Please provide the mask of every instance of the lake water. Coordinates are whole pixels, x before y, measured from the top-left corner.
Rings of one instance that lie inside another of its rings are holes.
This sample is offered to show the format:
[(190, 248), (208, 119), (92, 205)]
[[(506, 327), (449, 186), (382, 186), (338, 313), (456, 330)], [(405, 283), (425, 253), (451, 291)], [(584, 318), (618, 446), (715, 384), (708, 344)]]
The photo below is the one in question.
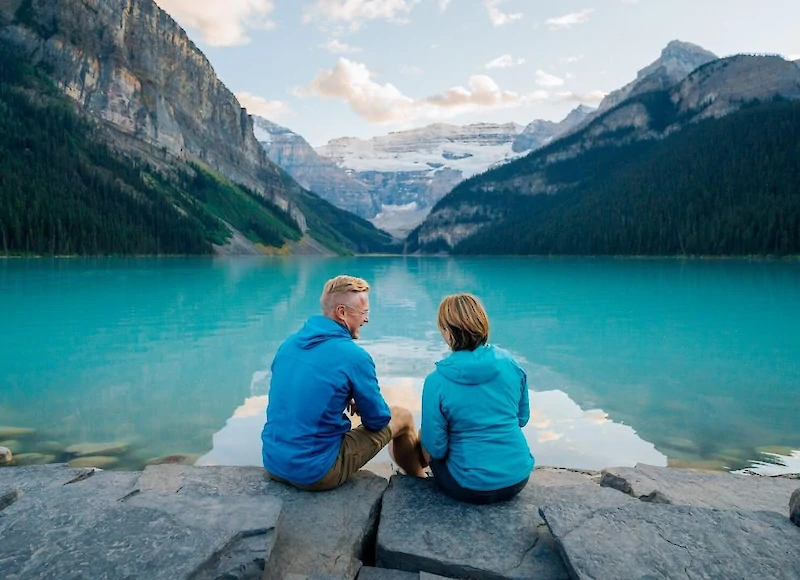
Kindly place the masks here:
[(800, 263), (775, 262), (582, 259), (343, 258), (339, 259), (199, 258), (191, 259), (0, 260), (0, 425), (33, 428), (35, 433), (11, 442), (19, 453), (40, 453), (52, 461), (66, 458), (58, 449), (79, 443), (122, 442), (129, 446), (115, 466), (139, 469), (148, 458), (177, 453), (197, 455), (199, 464), (260, 465), (260, 434), (268, 395), (270, 361), (281, 341), (316, 311), (323, 282), (341, 272), (364, 277), (372, 284), (371, 318), (359, 341), (374, 357), (386, 399), (419, 412), (422, 380), (447, 350), (435, 326), (436, 307), (444, 294), (470, 290), (484, 301), (491, 319), (491, 341), (511, 351), (528, 372), (533, 417), (526, 430), (537, 464), (595, 469), (614, 465), (669, 464), (733, 470), (749, 467), (769, 473), (800, 470)]

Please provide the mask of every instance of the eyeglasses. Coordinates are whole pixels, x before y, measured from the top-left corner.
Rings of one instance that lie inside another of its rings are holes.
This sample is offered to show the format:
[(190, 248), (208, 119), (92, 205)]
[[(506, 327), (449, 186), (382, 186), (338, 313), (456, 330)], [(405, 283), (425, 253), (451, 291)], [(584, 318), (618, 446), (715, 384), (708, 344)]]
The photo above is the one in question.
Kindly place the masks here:
[(362, 310), (358, 309), (345, 304), (340, 304), (340, 306), (344, 307), (344, 308), (352, 310), (359, 313), (363, 316), (368, 318), (370, 313), (370, 309)]

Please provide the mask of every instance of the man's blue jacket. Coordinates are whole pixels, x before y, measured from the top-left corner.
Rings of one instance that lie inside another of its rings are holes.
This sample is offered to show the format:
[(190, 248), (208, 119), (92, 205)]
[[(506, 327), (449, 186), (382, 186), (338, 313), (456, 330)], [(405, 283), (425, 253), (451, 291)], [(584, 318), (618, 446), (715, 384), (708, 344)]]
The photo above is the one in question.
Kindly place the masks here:
[(265, 469), (285, 480), (301, 485), (309, 485), (317, 482), (330, 470), (336, 460), (343, 437), (351, 428), (351, 422), (344, 412), (350, 399), (355, 399), (364, 427), (372, 431), (379, 431), (390, 423), (391, 412), (380, 392), (373, 358), (353, 341), (347, 328), (324, 316), (315, 316), (310, 318), (298, 332), (290, 336), (279, 348), (272, 363), (272, 372), (266, 423), (262, 432), (262, 456)]

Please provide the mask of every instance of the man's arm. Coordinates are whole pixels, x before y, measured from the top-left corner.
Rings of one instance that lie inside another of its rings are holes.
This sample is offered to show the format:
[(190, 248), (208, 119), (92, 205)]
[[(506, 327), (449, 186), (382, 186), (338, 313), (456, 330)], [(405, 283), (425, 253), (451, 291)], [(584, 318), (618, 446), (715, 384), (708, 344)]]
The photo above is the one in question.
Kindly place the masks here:
[(391, 419), (391, 410), (381, 394), (374, 363), (371, 357), (366, 351), (362, 351), (351, 367), (350, 376), (353, 398), (357, 412), (361, 417), (362, 424), (371, 431), (378, 432), (388, 425)]
[(442, 412), (439, 390), (429, 378), (424, 382), (422, 398), (422, 409), (421, 442), (425, 451), (434, 459), (444, 459), (447, 455), (449, 442), (447, 421)]

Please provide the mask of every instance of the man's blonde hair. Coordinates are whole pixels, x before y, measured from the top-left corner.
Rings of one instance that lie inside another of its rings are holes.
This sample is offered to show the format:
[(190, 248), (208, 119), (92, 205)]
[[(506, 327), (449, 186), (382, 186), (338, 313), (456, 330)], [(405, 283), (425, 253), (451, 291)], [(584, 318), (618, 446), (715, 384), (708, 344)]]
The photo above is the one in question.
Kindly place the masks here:
[(438, 327), (453, 351), (467, 350), (472, 351), (479, 346), (487, 343), (489, 335), (489, 320), (485, 309), (476, 296), (466, 293), (448, 295), (442, 301), (438, 310)]
[(367, 292), (370, 290), (369, 284), (363, 279), (347, 275), (341, 275), (327, 281), (324, 287), (320, 300), (321, 307), (324, 313), (328, 313), (334, 309), (347, 298), (349, 294)]

